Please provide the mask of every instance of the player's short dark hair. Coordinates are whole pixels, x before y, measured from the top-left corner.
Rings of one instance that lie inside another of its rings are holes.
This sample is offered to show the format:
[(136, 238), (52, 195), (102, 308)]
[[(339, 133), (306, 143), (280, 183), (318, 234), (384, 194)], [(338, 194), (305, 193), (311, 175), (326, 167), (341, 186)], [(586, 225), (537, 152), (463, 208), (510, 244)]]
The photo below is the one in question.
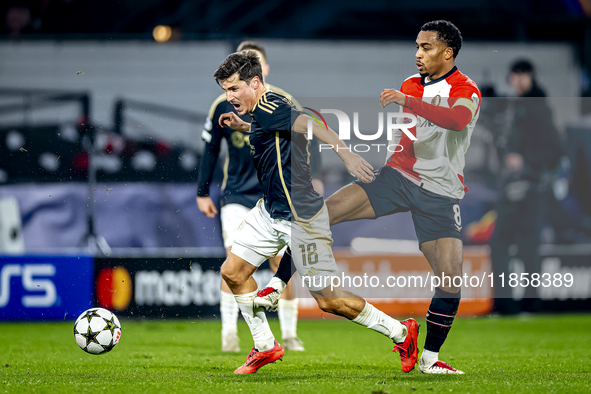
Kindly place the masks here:
[(237, 72), (241, 81), (242, 80), (249, 84), (254, 77), (259, 77), (260, 81), (263, 82), (262, 68), (258, 54), (253, 51), (245, 51), (241, 52), (237, 52), (229, 55), (220, 65), (216, 70), (214, 74), (217, 83), (230, 77)]
[(259, 43), (255, 41), (253, 41), (247, 40), (240, 43), (237, 49), (237, 52), (239, 52), (247, 50), (254, 50), (262, 54), (264, 60), (265, 60), (266, 63), (268, 60), (266, 52), (263, 46)]
[(462, 46), (463, 40), (462, 36), (459, 29), (452, 23), (448, 21), (442, 20), (437, 20), (426, 23), (421, 27), (421, 31), (432, 31), (437, 32), (438, 38), (443, 43), (447, 46), (452, 48), (453, 52), (453, 57), (456, 58)]

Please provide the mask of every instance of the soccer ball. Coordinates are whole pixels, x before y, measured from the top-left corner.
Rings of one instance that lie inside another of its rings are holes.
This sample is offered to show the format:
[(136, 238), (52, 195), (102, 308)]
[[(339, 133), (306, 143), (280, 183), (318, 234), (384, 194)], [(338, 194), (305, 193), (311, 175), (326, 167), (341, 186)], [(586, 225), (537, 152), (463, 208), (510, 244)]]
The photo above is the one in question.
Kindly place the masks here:
[(76, 320), (74, 327), (74, 334), (76, 342), (82, 350), (88, 353), (97, 355), (106, 353), (110, 351), (116, 346), (120, 339), (121, 335), (121, 325), (118, 319), (114, 314), (107, 310), (102, 308), (91, 308), (82, 313)]

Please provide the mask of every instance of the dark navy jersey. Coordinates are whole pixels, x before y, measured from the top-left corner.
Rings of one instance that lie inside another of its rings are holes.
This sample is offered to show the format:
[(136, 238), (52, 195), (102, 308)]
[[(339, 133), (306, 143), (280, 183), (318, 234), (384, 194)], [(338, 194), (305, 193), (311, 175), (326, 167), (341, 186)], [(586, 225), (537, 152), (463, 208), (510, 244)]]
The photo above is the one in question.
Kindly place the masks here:
[(322, 197), (314, 191), (311, 183), (309, 142), (304, 134), (291, 132), (292, 124), (301, 113), (294, 105), (290, 98), (274, 92), (266, 91), (261, 97), (250, 115), (252, 119), (250, 135), (250, 142), (259, 181), (263, 187), (265, 207), (267, 211), (273, 219), (295, 220), (312, 218), (323, 208), (324, 202)]
[[(224, 165), (224, 178), (222, 186), (223, 191), (220, 202), (221, 206), (232, 203), (240, 204), (248, 208), (253, 208), (258, 200), (262, 198), (263, 190), (258, 181), (250, 152), (249, 134), (219, 126), (219, 115), (230, 112), (236, 112), (234, 108), (226, 99), (225, 93), (218, 97), (211, 107), (202, 135), (205, 142), (204, 153), (198, 179), (198, 197), (208, 196), (211, 182), (220, 151), (222, 139), (226, 139), (228, 146), (228, 157)], [(250, 123), (250, 117), (245, 115), (240, 118), (245, 121)]]

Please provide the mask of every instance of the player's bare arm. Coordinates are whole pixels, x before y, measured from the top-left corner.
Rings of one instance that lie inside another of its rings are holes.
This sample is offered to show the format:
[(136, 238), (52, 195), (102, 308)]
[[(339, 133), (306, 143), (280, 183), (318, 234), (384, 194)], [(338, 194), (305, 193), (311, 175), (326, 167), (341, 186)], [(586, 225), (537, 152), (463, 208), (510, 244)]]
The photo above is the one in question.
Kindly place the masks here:
[[(344, 162), (349, 172), (358, 179), (364, 182), (370, 182), (374, 180), (373, 168), (368, 162), (358, 155), (350, 151), (350, 150), (343, 141), (339, 139), (337, 134), (331, 129), (322, 128), (316, 123), (312, 121), (312, 127), (313, 135), (317, 137), (323, 143), (331, 145), (335, 151)], [(291, 127), (293, 132), (304, 134), (308, 133), (308, 124), (311, 117), (301, 114), (298, 117)]]

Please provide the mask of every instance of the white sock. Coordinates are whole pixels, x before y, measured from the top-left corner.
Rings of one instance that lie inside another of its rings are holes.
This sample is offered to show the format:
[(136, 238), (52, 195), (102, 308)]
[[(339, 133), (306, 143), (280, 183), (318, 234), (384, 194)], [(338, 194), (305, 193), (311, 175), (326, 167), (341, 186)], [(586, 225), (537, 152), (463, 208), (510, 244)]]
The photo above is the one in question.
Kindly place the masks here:
[(285, 340), (287, 338), (296, 338), (297, 336), (298, 303), (298, 299), (288, 300), (280, 299), (278, 307), (278, 315), (280, 322), (282, 334), (282, 338)]
[(407, 332), (406, 327), (396, 320), (392, 318), (376, 308), (368, 302), (366, 301), (365, 307), (359, 315), (354, 319), (352, 321), (356, 323), (378, 332), (392, 339), (396, 343), (401, 343), (405, 340)]
[(426, 349), (423, 349), (423, 351), (421, 357), (421, 363), (425, 365), (431, 365), (438, 361), (438, 352), (433, 352)]
[(268, 351), (274, 347), (275, 339), (267, 321), (263, 308), (253, 309), (253, 301), (256, 295), (257, 291), (245, 294), (233, 295), (242, 314), (250, 329), (254, 342), (254, 347), (260, 352)]
[(220, 307), (220, 311), (222, 324), (222, 334), (233, 331), (237, 331), (237, 321), (239, 309), (234, 296), (232, 293), (228, 293), (221, 291)]
[(280, 292), (283, 292), (286, 286), (286, 283), (285, 283), (280, 279), (274, 276), (273, 276), (271, 280), (269, 282), (266, 287), (272, 287), (276, 289)]

